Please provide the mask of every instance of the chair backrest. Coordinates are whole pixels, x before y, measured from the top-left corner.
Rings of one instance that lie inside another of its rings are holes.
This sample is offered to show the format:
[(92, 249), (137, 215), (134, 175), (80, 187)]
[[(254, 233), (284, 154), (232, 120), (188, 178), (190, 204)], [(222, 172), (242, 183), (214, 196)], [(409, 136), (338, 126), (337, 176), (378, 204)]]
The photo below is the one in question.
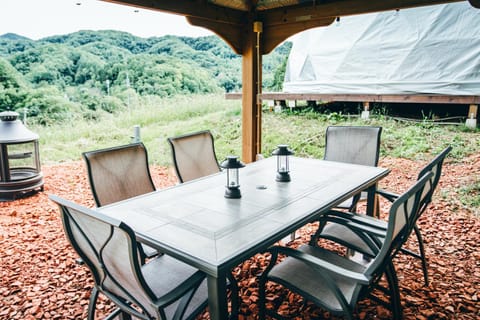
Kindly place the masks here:
[(380, 127), (368, 126), (328, 126), (326, 132), (325, 142), (326, 140), (324, 160), (344, 162), (348, 163), (372, 166), (377, 166), (379, 158), (380, 139), (382, 128)]
[(99, 290), (120, 307), (129, 311), (133, 314), (139, 314), (131, 307), (130, 302), (150, 316), (157, 314), (152, 302), (156, 297), (146, 283), (141, 271), (141, 263), (134, 233), (128, 226), (119, 221), (51, 194), (50, 199), (59, 205), (63, 225), (66, 236), (74, 249), (89, 268), (94, 277), (96, 286)]
[(220, 172), (220, 168), (218, 164), (215, 152), (213, 136), (210, 131), (207, 130), (174, 137), (167, 138), (172, 150), (173, 162), (179, 181), (183, 183), (195, 179), (212, 174)]
[(82, 154), (86, 162), (91, 189), (97, 206), (103, 206), (115, 202), (150, 192), (155, 191), (155, 187), (149, 171), (148, 158), (147, 151), (142, 142), (86, 152)]
[(421, 205), (419, 212), (419, 216), (426, 210), (427, 206), (431, 203), (433, 194), (437, 186), (440, 179), (443, 163), (446, 157), (453, 147), (448, 146), (441, 152), (420, 171), (418, 175), (418, 180), (422, 177), (428, 172), (432, 172), (433, 176), (431, 180), (431, 188), (430, 192), (426, 195), (425, 200)]
[(416, 183), (394, 201), (390, 209), (386, 236), (382, 244), (381, 249), (367, 269), (365, 274), (380, 277), (383, 273), (388, 263), (391, 263), (393, 258), (407, 240), (412, 230), (418, 216), (418, 211), (432, 188), (432, 184), (433, 172), (428, 172), (415, 182)]

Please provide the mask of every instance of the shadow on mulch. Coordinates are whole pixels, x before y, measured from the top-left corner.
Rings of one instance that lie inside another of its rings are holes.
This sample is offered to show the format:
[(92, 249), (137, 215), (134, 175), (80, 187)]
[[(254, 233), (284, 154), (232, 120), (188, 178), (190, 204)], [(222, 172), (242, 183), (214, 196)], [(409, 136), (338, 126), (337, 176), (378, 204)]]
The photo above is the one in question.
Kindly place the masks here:
[[(0, 202), (0, 273), (1, 277), (0, 294), (2, 302), (0, 306), (0, 319), (85, 319), (90, 290), (93, 284), (87, 269), (74, 261), (77, 257), (65, 238), (57, 209), (48, 199), (48, 194), (55, 194), (86, 206), (94, 207), (83, 162), (78, 161), (43, 167), (45, 178), (45, 191), (30, 197), (10, 202)], [(447, 160), (432, 205), (418, 223), (424, 237), (429, 265), (430, 285), (424, 288), (420, 262), (410, 256), (398, 255), (395, 262), (399, 279), (405, 319), (480, 319), (480, 215), (479, 208), (467, 208), (461, 204), (459, 192), (463, 185), (480, 180), (480, 154), (465, 159), (460, 163)], [(239, 281), (241, 297), (240, 319), (256, 319), (258, 295), (256, 277), (270, 261), (267, 254), (258, 254), (236, 268), (233, 272)], [(404, 191), (416, 178), (417, 172), (425, 163), (399, 159), (383, 158), (379, 165), (393, 169), (391, 174), (380, 182), (380, 187), (398, 192)], [(318, 308), (310, 305), (299, 313), (302, 304), (296, 296), (285, 294), (276, 287), (272, 287), (269, 295), (283, 300), (282, 309), (293, 319), (322, 319), (330, 317)], [(371, 301), (365, 300), (360, 303), (357, 309), (357, 318), (362, 319), (389, 319), (389, 313)], [(152, 166), (152, 175), (158, 189), (173, 185), (177, 182), (173, 170)], [(306, 242), (315, 226), (307, 225), (297, 232), (298, 237), (294, 242), (285, 244), (293, 246)], [(111, 310), (112, 304), (102, 298), (97, 308), (99, 318)], [(382, 216), (388, 211), (389, 204), (381, 200)], [(416, 249), (415, 236), (407, 243), (411, 248)], [(200, 319), (209, 319), (207, 311)]]

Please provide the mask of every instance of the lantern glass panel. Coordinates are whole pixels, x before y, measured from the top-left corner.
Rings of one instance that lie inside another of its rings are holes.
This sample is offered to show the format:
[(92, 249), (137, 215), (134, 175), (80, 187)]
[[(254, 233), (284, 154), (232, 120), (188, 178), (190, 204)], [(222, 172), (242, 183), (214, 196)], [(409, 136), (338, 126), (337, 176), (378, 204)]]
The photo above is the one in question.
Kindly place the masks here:
[(278, 168), (278, 172), (281, 173), (285, 173), (289, 172), (289, 166), (288, 155), (278, 155), (278, 164), (277, 162)]
[(231, 168), (227, 169), (227, 187), (231, 187), (230, 188), (239, 186), (239, 172), (238, 168)]

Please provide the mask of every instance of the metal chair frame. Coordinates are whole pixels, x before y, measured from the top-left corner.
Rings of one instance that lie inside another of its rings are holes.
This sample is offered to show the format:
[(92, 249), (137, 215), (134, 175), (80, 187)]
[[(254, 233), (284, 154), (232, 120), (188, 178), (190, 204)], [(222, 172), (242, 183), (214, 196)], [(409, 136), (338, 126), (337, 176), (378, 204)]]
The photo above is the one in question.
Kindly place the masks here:
[[(320, 226), (316, 233), (312, 236), (310, 243), (313, 244), (317, 242), (319, 238), (325, 238), (341, 244), (352, 250), (359, 252), (371, 257), (375, 255), (374, 251), (364, 245), (364, 241), (360, 239), (354, 234), (340, 224), (327, 224), (328, 221), (334, 222), (338, 219), (345, 219), (355, 224), (363, 225), (365, 229), (373, 228), (384, 236), (378, 237), (381, 239), (385, 237), (388, 223), (386, 221), (355, 213), (332, 210), (322, 217), (320, 221)], [(428, 268), (423, 239), (417, 221), (429, 206), (432, 201), (432, 197), (440, 179), (444, 160), (452, 148), (449, 146), (443, 150), (425, 166), (420, 171), (418, 175), (417, 180), (421, 179), (427, 172), (432, 172), (433, 176), (429, 184), (428, 192), (424, 194), (418, 211), (413, 221), (412, 227), (418, 241), (418, 252), (414, 252), (402, 247), (400, 251), (421, 260), (423, 274), (424, 276), (424, 283), (427, 287), (429, 283), (428, 272)], [(377, 193), (393, 203), (400, 195), (384, 190), (378, 189)]]
[[(120, 315), (124, 319), (136, 318), (148, 320), (153, 319), (167, 319), (167, 308), (175, 308), (169, 311), (172, 320), (193, 319), (207, 307), (206, 286), (204, 299), (194, 300), (193, 299), (201, 285), (205, 283), (206, 274), (165, 255), (155, 258), (145, 265), (140, 259), (135, 235), (132, 229), (122, 222), (54, 195), (50, 195), (50, 199), (59, 205), (63, 226), (68, 240), (90, 270), (94, 279), (94, 287), (91, 293), (88, 309), (88, 320), (94, 320), (96, 304), (99, 292), (103, 294), (111, 300), (118, 308), (107, 319)], [(182, 280), (175, 280), (175, 285), (166, 284), (155, 278), (161, 274), (159, 269), (171, 266), (170, 270), (163, 272), (164, 278), (169, 278), (178, 272), (189, 276)], [(116, 255), (128, 256), (128, 261), (120, 261), (115, 260)], [(187, 309), (193, 300), (197, 304), (187, 315)], [(118, 240), (125, 245), (119, 248)], [(163, 292), (160, 296), (156, 292)]]
[[(346, 257), (317, 246), (309, 245), (304, 245), (296, 249), (276, 246), (270, 249), (272, 256), (270, 264), (261, 276), (259, 282), (259, 302), (260, 308), (259, 319), (265, 319), (266, 314), (276, 318), (285, 319), (274, 310), (266, 309), (266, 295), (265, 288), (268, 281), (276, 282), (286, 288), (303, 296), (306, 300), (311, 301), (335, 315), (341, 315), (348, 319), (353, 319), (356, 303), (365, 297), (369, 297), (380, 303), (384, 304), (391, 309), (394, 319), (402, 319), (402, 311), (397, 277), (393, 263), (393, 259), (407, 239), (412, 228), (411, 222), (419, 208), (424, 188), (433, 175), (430, 171), (419, 180), (393, 203), (390, 209), (390, 217), (384, 240), (379, 242), (378, 235), (375, 229), (367, 231), (348, 221), (339, 219), (338, 223), (343, 223), (353, 231), (361, 235), (365, 240), (365, 244), (376, 251), (376, 255), (367, 266), (355, 262)], [(373, 294), (375, 289), (389, 296), (389, 302)], [(383, 286), (380, 281), (385, 274), (388, 287)], [(283, 261), (277, 264), (279, 254), (287, 256)]]

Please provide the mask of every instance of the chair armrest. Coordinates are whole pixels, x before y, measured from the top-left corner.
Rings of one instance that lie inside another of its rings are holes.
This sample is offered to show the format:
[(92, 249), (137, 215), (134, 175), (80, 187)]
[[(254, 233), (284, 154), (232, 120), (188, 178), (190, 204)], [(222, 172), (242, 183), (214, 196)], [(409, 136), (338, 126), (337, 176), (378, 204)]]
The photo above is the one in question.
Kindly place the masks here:
[(364, 224), (360, 223), (356, 223), (356, 221), (349, 221), (343, 224), (345, 225), (354, 231), (358, 231), (367, 233), (371, 236), (375, 236), (377, 237), (384, 238), (386, 233), (386, 229), (377, 228), (377, 227)]
[(375, 192), (388, 200), (388, 201), (393, 202), (399, 197), (399, 195), (395, 193), (387, 191), (388, 190), (378, 189)]
[(350, 270), (324, 260), (315, 257), (311, 255), (292, 248), (279, 246), (274, 246), (267, 249), (273, 254), (277, 255), (279, 253), (302, 261), (310, 266), (314, 269), (320, 272), (321, 277), (329, 277), (328, 272), (334, 273), (340, 276), (359, 282), (360, 284), (367, 285), (370, 283), (370, 278), (361, 273)]
[(350, 212), (331, 210), (320, 216), (317, 220), (320, 221), (325, 220), (323, 219), (329, 220), (329, 217), (335, 217), (361, 224), (365, 225), (370, 227), (379, 229), (383, 231), (386, 230), (386, 225), (385, 221), (379, 219), (374, 217), (368, 216), (363, 214), (359, 214)]

